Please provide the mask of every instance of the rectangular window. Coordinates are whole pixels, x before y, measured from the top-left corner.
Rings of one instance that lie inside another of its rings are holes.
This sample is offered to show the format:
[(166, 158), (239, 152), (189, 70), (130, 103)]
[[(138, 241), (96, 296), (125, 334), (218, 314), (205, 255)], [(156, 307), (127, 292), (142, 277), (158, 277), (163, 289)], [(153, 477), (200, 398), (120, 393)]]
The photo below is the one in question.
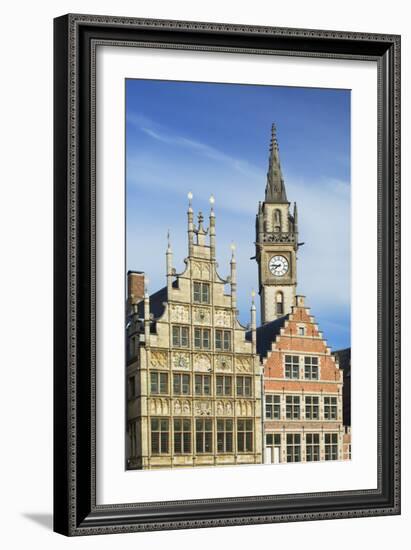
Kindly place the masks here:
[(336, 420), (337, 418), (337, 397), (325, 396), (324, 399), (324, 419), (327, 420)]
[(217, 419), (217, 452), (222, 453), (233, 452), (233, 421), (230, 419)]
[(216, 395), (220, 395), (231, 396), (232, 394), (232, 378), (231, 376), (223, 375), (217, 375), (216, 378)]
[(195, 394), (198, 395), (211, 395), (211, 376), (209, 375), (197, 375), (196, 373), (195, 378)]
[(210, 349), (210, 329), (195, 328), (194, 331), (194, 345), (196, 349)]
[(189, 345), (189, 329), (188, 327), (172, 325), (172, 342), (174, 347), (188, 347)]
[(237, 419), (237, 448), (238, 452), (253, 452), (253, 423), (252, 419)]
[(267, 394), (265, 400), (266, 419), (280, 420), (281, 414), (280, 395), (273, 395)]
[(196, 453), (213, 453), (213, 438), (212, 419), (196, 419)]
[(241, 396), (248, 397), (252, 395), (252, 377), (250, 376), (237, 376), (236, 379), (236, 392), (237, 396)]
[(177, 454), (186, 454), (191, 453), (191, 419), (174, 419), (174, 452)]
[(304, 357), (304, 375), (305, 379), (318, 380), (319, 376), (318, 357), (315, 357), (308, 356)]
[(266, 434), (266, 446), (271, 446), (269, 447), (277, 446), (281, 446), (281, 435), (279, 434)]
[(338, 460), (338, 433), (325, 433), (324, 436), (325, 458), (325, 460)]
[(167, 454), (169, 451), (169, 420), (166, 418), (151, 418), (151, 450), (152, 454)]
[(286, 419), (294, 420), (296, 419), (300, 419), (300, 396), (286, 396)]
[(304, 336), (305, 334), (305, 327), (298, 327), (298, 335), (300, 336)]
[(282, 315), (284, 312), (284, 306), (282, 301), (277, 301), (276, 304), (276, 311), (277, 315)]
[(215, 334), (215, 347), (217, 350), (226, 351), (230, 351), (231, 349), (231, 331), (227, 330), (216, 329)]
[(285, 355), (285, 378), (294, 379), (298, 379), (299, 377), (299, 356), (291, 355)]
[(315, 396), (305, 396), (305, 415), (306, 419), (314, 420), (318, 420), (319, 418), (319, 397)]
[(190, 395), (190, 375), (186, 374), (174, 373), (173, 376), (173, 395)]
[(210, 302), (210, 287), (209, 283), (198, 282), (194, 282), (193, 285), (193, 301), (197, 303), (209, 304)]
[(286, 434), (287, 454), (287, 462), (301, 462), (301, 434)]
[(150, 372), (150, 390), (152, 395), (167, 394), (168, 392), (168, 373), (160, 372)]
[(308, 433), (306, 436), (306, 461), (320, 461), (320, 449), (319, 434), (317, 433), (312, 434)]

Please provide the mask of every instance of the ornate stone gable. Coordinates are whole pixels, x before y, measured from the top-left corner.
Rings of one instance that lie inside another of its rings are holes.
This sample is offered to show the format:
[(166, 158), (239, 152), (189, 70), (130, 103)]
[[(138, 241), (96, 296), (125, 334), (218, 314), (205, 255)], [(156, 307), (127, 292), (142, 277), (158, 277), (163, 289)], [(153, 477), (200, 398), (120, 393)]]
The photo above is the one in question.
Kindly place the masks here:
[(210, 280), (211, 276), (211, 266), (209, 263), (205, 262), (197, 261), (193, 261), (191, 267), (191, 269), (192, 277), (196, 279)]

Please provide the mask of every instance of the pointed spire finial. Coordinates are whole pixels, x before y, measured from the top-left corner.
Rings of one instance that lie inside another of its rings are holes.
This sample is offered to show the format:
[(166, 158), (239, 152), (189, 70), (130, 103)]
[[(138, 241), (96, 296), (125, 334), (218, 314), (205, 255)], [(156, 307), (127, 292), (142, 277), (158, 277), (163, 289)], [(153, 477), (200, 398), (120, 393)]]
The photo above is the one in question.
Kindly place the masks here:
[(187, 195), (187, 196), (189, 203), (189, 210), (191, 210), (192, 206), (193, 193), (190, 190)]
[(287, 198), (279, 158), (279, 150), (277, 138), (277, 129), (275, 124), (273, 122), (271, 132), (269, 166), (267, 175), (266, 196), (265, 198), (266, 202), (272, 202), (276, 203), (287, 202)]
[(168, 229), (167, 232), (167, 246), (168, 250), (171, 250), (171, 244), (170, 233), (170, 229)]
[(231, 260), (234, 261), (235, 261), (235, 254), (236, 246), (234, 242), (232, 242), (230, 246), (232, 253)]
[(211, 208), (210, 215), (214, 216), (214, 210), (215, 198), (213, 194), (211, 194), (209, 200)]

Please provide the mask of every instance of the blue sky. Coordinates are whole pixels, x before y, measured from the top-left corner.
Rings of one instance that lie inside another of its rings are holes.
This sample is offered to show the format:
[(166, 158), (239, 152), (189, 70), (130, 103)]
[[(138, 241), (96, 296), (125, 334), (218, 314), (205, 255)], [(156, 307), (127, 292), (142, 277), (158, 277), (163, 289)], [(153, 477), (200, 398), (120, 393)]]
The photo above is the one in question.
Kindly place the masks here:
[(230, 244), (235, 241), (237, 249), (239, 318), (245, 324), (249, 322), (251, 289), (257, 289), (257, 265), (254, 259), (255, 217), (259, 200), (264, 200), (271, 124), (276, 123), (282, 169), (289, 201), (298, 204), (300, 240), (305, 242), (298, 252), (298, 292), (306, 295), (306, 301), (331, 347), (339, 349), (350, 345), (350, 95), (347, 90), (136, 80), (126, 80), (126, 210), (127, 269), (145, 271), (150, 280), (150, 294), (165, 285), (166, 232), (170, 230), (175, 266), (178, 272), (183, 270), (187, 249), (187, 192), (192, 190), (194, 212), (201, 210), (207, 219), (210, 193), (215, 195), (218, 272), (223, 276), (229, 274)]

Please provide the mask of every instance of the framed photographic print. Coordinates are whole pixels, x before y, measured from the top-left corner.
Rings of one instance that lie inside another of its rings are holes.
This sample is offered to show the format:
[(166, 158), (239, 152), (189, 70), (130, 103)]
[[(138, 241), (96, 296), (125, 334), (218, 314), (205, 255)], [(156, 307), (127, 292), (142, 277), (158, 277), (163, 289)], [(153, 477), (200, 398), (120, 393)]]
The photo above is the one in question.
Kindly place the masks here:
[(400, 208), (400, 36), (82, 15), (68, 15), (55, 19), (55, 384), (54, 529), (65, 536), (398, 514), (400, 510)]

